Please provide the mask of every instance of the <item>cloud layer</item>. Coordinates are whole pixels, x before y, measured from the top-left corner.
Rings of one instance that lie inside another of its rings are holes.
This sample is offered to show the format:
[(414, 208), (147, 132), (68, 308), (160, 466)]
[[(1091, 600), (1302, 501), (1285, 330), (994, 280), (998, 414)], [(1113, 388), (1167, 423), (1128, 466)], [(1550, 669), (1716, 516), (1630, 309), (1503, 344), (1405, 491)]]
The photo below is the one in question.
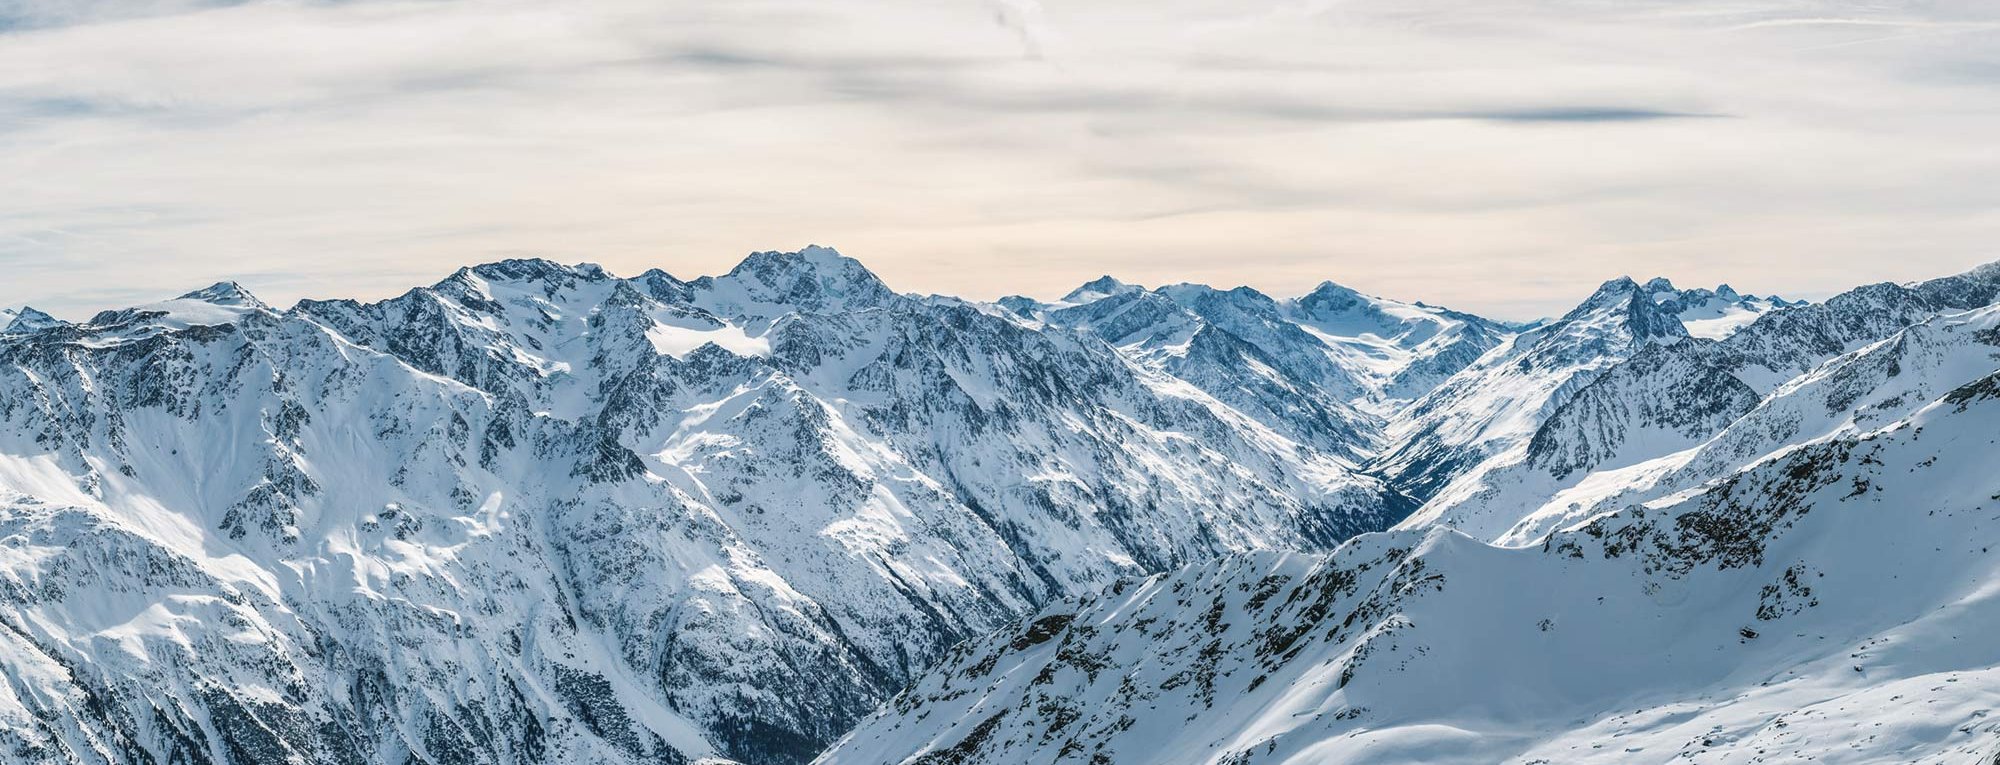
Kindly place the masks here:
[(27, 302), (72, 317), (234, 276), (276, 304), (304, 296), (380, 296), (473, 261), (523, 255), (594, 261), (630, 274), (655, 265), (684, 276), (721, 271), (747, 251), (829, 243), (866, 261), (899, 289), (992, 297), (1012, 292), (1052, 295), (1105, 271), (1146, 283), (1206, 281), (1296, 293), (1325, 278), (1373, 292), (1520, 318), (1560, 311), (1605, 277), (1624, 273), (1808, 296), (1858, 282), (1936, 275), (2000, 256), (2000, 10), (1973, 0), (1875, 3), (1798, 0), (1363, 0), (1269, 3), (991, 0), (701, 3), (646, 0), (373, 0), (264, 2), (0, 0), (0, 270), (0, 306)]

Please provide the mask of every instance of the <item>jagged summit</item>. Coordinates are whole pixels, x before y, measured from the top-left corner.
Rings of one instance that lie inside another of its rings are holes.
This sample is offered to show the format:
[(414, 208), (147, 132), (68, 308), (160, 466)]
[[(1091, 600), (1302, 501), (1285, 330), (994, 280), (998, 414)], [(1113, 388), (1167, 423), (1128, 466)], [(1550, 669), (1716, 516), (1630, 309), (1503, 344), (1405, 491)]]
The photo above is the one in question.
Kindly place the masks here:
[(1564, 318), (1572, 317), (1593, 309), (1622, 302), (1641, 291), (1639, 283), (1629, 276), (1622, 275), (1602, 282), (1593, 292), (1574, 308), (1565, 314)]
[(728, 315), (773, 315), (797, 310), (817, 312), (886, 306), (898, 296), (878, 277), (858, 261), (828, 247), (810, 245), (796, 252), (766, 251), (752, 253), (722, 277), (705, 276), (690, 282), (697, 294), (696, 300), (718, 313)]
[(725, 276), (790, 275), (810, 275), (820, 278), (842, 277), (880, 281), (875, 275), (858, 260), (844, 255), (833, 248), (817, 245), (808, 245), (796, 251), (769, 250), (752, 252), (727, 272)]
[(691, 296), (691, 285), (687, 282), (679, 279), (660, 268), (651, 268), (630, 280), (656, 299), (671, 302), (685, 302)]
[(1665, 277), (1656, 277), (1641, 285), (1628, 276), (1622, 276), (1605, 282), (1580, 304), (1557, 321), (1537, 332), (1573, 332), (1582, 327), (1594, 327), (1583, 331), (1595, 333), (1606, 331), (1614, 325), (1629, 333), (1633, 339), (1669, 339), (1687, 336), (1687, 330), (1669, 304), (1679, 293)]
[(1224, 288), (1193, 282), (1181, 282), (1158, 287), (1155, 291), (1180, 301), (1188, 302), (1202, 300), (1224, 300), (1235, 301), (1245, 304), (1276, 304), (1275, 300), (1261, 291), (1246, 285)]
[(485, 279), (497, 281), (537, 281), (570, 280), (601, 281), (612, 277), (600, 266), (593, 263), (582, 263), (567, 265), (543, 258), (514, 258), (463, 268), (459, 273), (469, 273)]
[(1626, 322), (1639, 337), (1670, 339), (1688, 336), (1721, 340), (1768, 311), (1798, 304), (1782, 298), (1740, 294), (1728, 284), (1720, 284), (1714, 290), (1701, 288), (1680, 289), (1667, 277), (1654, 277), (1641, 284), (1627, 277), (1606, 281), (1585, 302), (1558, 321), (1574, 321), (1594, 312), (1615, 308), (1626, 313)]

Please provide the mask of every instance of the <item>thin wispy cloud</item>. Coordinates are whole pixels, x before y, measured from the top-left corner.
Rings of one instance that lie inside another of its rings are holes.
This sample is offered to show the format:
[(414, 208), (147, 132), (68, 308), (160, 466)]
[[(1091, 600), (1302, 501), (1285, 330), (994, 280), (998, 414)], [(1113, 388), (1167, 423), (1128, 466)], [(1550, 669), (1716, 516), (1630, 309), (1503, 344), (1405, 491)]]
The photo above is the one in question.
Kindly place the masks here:
[(525, 254), (692, 275), (726, 268), (745, 251), (825, 242), (861, 257), (900, 289), (994, 297), (1011, 291), (1053, 295), (1105, 271), (1143, 282), (1203, 280), (1298, 292), (1326, 278), (1380, 293), (1520, 317), (1558, 311), (1604, 277), (1627, 272), (1807, 294), (1861, 281), (1933, 275), (1999, 256), (2000, 154), (1990, 146), (2000, 118), (1999, 12), (1984, 3), (1596, 2), (1088, 3), (660, 3), (649, 0), (349, 0), (345, 2), (0, 2), (0, 269), (0, 301), (86, 315), (126, 289), (168, 293), (234, 276), (279, 304), (302, 296), (383, 295), (471, 261)]

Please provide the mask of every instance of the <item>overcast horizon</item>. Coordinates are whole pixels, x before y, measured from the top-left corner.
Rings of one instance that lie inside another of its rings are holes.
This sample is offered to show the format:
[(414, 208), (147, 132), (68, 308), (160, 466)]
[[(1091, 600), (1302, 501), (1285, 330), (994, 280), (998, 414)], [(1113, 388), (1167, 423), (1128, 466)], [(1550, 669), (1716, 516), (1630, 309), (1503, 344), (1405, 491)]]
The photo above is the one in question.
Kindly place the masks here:
[(0, 269), (0, 306), (32, 305), (70, 319), (234, 279), (276, 306), (305, 297), (384, 298), (471, 264), (518, 256), (595, 263), (627, 276), (656, 266), (683, 278), (723, 272), (749, 252), (824, 244), (859, 259), (897, 290), (990, 299), (1011, 293), (1053, 298), (1102, 273), (1147, 286), (1188, 281), (1298, 295), (1326, 279), (1373, 294), (1519, 320), (1563, 313), (1602, 281), (1622, 275), (1810, 300), (1862, 283), (1942, 276), (1998, 259), (2000, 10), (1968, 0), (1878, 3), (1800, 0), (1401, 2), (1206, 3), (864, 2), (829, 8), (782, 0), (722, 6), (630, 0), (352, 0), (348, 2), (0, 0)]

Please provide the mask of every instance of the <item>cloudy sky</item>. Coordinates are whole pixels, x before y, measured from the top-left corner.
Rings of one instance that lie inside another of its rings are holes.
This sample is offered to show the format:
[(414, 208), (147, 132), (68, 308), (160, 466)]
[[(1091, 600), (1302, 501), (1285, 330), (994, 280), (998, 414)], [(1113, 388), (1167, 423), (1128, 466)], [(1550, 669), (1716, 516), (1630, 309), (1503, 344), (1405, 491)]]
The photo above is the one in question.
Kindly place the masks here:
[(657, 265), (685, 278), (725, 270), (748, 251), (828, 244), (863, 260), (898, 289), (989, 298), (1016, 292), (1050, 297), (1106, 271), (1145, 284), (1195, 280), (1294, 295), (1327, 278), (1370, 292), (1522, 319), (1560, 311), (1617, 274), (1816, 297), (1855, 283), (1943, 275), (2000, 255), (2000, 3), (1978, 0), (859, 0), (849, 2), (628, 0), (357, 0), (217, 2), (194, 0), (0, 0), (0, 305), (31, 304), (73, 318), (234, 277), (277, 305), (305, 296), (384, 297), (472, 262), (529, 255), (598, 263), (627, 274)]

